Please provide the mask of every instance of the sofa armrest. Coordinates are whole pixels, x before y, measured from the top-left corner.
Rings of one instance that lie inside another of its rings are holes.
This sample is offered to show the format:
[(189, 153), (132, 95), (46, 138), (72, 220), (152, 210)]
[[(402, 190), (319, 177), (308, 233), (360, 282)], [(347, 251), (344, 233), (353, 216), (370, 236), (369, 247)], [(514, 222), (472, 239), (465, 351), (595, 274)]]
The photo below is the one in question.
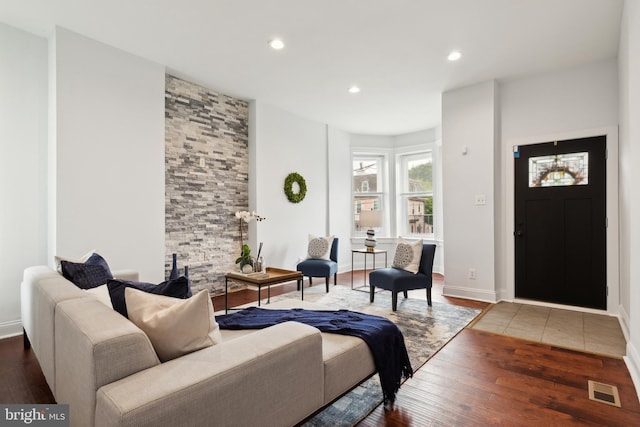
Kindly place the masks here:
[(153, 347), (147, 336), (130, 321), (95, 298), (84, 298), (64, 301), (57, 305), (55, 315), (55, 371), (56, 391), (55, 398), (58, 403), (68, 403), (73, 426), (93, 426), (97, 391), (100, 387), (156, 365), (160, 363)]
[(286, 322), (180, 357), (100, 388), (97, 395), (96, 426), (221, 425), (255, 425), (286, 426), (293, 425), (310, 415), (323, 405), (324, 379), (321, 333), (315, 328), (295, 322)]
[(128, 269), (125, 269), (121, 270), (116, 270), (112, 271), (112, 275), (117, 279), (131, 281), (139, 281), (139, 272), (134, 270)]

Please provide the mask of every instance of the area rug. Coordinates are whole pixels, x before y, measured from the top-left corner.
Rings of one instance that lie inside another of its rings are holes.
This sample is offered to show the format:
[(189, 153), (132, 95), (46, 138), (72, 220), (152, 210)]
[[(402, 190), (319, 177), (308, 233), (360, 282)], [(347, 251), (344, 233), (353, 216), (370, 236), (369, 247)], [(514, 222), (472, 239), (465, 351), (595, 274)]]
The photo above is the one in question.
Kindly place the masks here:
[[(479, 314), (481, 310), (434, 302), (432, 307), (428, 307), (426, 300), (398, 297), (398, 309), (395, 313), (391, 309), (391, 294), (385, 291), (376, 293), (374, 304), (370, 303), (368, 292), (355, 291), (342, 286), (331, 286), (329, 294), (325, 293), (325, 286), (320, 284), (310, 288), (305, 288), (304, 296), (306, 301), (317, 303), (332, 309), (347, 309), (385, 317), (396, 323), (403, 334), (414, 372), (418, 369), (434, 354)], [(308, 427), (323, 426), (353, 426), (363, 419), (374, 409), (381, 404), (383, 399), (379, 379), (376, 374), (306, 422), (304, 426)], [(300, 292), (292, 292), (271, 298), (272, 302), (288, 299), (300, 299)], [(398, 393), (398, 398), (402, 398), (402, 386)], [(268, 309), (268, 304), (262, 306)]]

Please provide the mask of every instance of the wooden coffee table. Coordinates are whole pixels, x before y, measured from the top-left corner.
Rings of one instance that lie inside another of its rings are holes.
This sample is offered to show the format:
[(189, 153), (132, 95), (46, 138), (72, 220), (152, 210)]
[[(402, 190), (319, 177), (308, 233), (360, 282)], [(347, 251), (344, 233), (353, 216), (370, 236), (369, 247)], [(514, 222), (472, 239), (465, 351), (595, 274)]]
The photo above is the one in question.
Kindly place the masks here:
[(265, 268), (265, 274), (245, 274), (238, 272), (228, 272), (225, 276), (225, 313), (227, 313), (230, 308), (228, 308), (228, 282), (231, 281), (258, 286), (258, 307), (261, 303), (261, 290), (262, 286), (267, 286), (268, 292), (268, 298), (267, 303), (270, 303), (270, 286), (272, 285), (296, 280), (298, 290), (302, 287), (302, 281), (303, 277), (301, 272), (270, 267)]

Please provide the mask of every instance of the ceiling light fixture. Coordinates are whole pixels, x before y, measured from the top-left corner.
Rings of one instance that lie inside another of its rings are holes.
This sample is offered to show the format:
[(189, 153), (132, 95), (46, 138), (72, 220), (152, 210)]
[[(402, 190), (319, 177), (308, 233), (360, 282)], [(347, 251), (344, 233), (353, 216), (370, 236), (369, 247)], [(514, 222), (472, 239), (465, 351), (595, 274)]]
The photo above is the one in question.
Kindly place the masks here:
[(460, 59), (462, 55), (461, 52), (457, 51), (453, 51), (448, 55), (447, 59), (450, 61), (456, 61)]
[(348, 89), (349, 93), (354, 94), (361, 92), (359, 87), (354, 85), (355, 86), (352, 86)]
[(277, 39), (273, 39), (269, 42), (269, 46), (273, 49), (276, 50), (280, 50), (284, 48), (284, 42), (280, 39), (275, 38)]

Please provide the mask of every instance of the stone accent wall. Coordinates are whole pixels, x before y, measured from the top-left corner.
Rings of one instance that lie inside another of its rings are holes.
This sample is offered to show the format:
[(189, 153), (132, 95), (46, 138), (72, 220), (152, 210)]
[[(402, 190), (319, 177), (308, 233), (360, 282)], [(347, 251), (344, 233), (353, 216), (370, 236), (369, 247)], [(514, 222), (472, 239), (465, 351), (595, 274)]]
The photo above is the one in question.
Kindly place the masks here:
[(224, 274), (235, 267), (234, 261), (240, 251), (239, 223), (233, 214), (239, 210), (248, 210), (248, 103), (210, 90), (167, 74), (165, 94), (166, 236), (166, 277), (171, 271), (171, 253), (176, 253), (181, 276), (185, 265), (189, 266), (189, 274), (194, 292), (207, 287), (212, 294), (224, 293)]

